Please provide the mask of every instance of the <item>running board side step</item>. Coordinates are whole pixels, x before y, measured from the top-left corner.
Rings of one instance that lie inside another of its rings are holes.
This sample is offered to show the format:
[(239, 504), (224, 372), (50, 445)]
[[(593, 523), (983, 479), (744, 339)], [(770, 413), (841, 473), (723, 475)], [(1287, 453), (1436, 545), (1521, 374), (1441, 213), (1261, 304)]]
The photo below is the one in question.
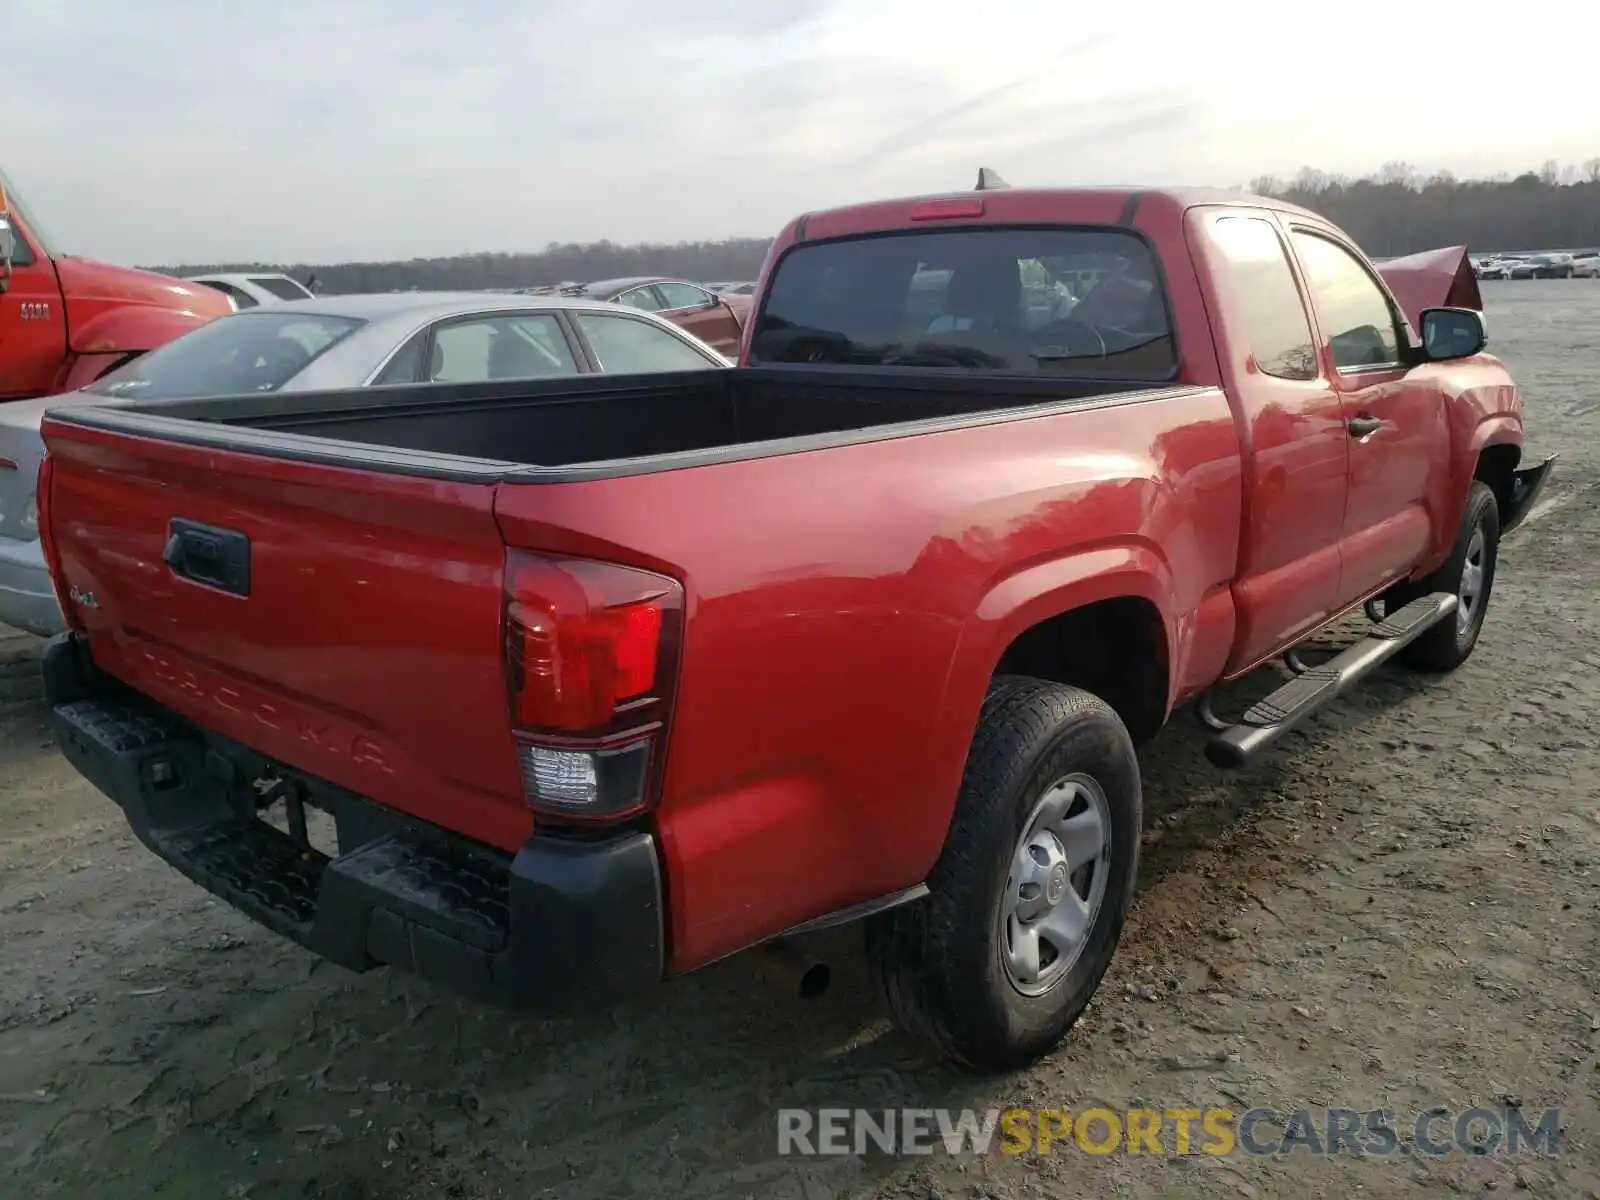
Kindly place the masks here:
[(1310, 667), (1249, 708), (1239, 722), (1217, 732), (1206, 745), (1205, 755), (1215, 766), (1238, 769), (1323, 706), (1337, 697), (1439, 622), (1451, 618), (1459, 607), (1456, 595), (1435, 592), (1412, 601), (1374, 626), (1367, 636), (1322, 665)]

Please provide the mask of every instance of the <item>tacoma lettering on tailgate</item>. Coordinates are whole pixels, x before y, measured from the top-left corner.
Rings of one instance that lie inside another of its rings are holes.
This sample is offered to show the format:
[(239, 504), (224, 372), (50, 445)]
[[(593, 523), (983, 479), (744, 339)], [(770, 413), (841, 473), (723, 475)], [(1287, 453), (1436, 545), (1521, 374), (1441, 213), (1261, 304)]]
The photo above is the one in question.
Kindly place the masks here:
[(138, 652), (144, 666), (155, 679), (197, 701), (248, 717), (265, 728), (292, 735), (301, 742), (330, 754), (392, 774), (393, 769), (386, 760), (382, 749), (372, 738), (340, 727), (342, 723), (332, 719), (318, 719), (293, 711), (233, 684), (208, 685), (193, 671), (172, 662), (148, 647), (140, 646)]

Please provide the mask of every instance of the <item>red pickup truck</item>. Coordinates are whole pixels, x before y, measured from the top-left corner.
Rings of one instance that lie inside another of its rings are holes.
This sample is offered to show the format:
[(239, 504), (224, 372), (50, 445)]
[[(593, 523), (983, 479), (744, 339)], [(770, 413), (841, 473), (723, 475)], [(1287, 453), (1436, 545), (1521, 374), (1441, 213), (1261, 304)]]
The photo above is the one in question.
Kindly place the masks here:
[[(1486, 342), (1469, 266), (1398, 265), (1393, 289), (1344, 234), (1308, 211), (1232, 193), (993, 189), (811, 213), (783, 229), (766, 262), (738, 369), (667, 376), (271, 395), (57, 410), (46, 418), (41, 518), (68, 631), (49, 645), (44, 668), (60, 747), (119, 806), (144, 844), (193, 880), (284, 935), (356, 971), (387, 963), (489, 999), (543, 1011), (592, 1006), (746, 949), (859, 918), (895, 1017), (934, 1049), (973, 1070), (1010, 1069), (1045, 1054), (1079, 1016), (1108, 967), (1132, 894), (1142, 822), (1137, 745), (1191, 702), (1216, 726), (1210, 757), (1240, 765), (1386, 659), (1447, 672), (1473, 652), (1492, 590), (1498, 538), (1528, 512), (1551, 464), (1524, 465), (1522, 399)], [(1349, 650), (1300, 672), (1234, 720), (1216, 716), (1209, 689), (1270, 661), (1363, 604), (1374, 624)]]

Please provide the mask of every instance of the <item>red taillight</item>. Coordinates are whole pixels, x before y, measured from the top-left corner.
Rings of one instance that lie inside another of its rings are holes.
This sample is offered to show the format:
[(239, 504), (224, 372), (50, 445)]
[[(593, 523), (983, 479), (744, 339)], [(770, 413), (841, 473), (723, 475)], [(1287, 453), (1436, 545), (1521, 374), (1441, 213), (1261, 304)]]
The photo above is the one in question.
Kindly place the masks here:
[(41, 549), (65, 624), (73, 631), (82, 632), (83, 626), (63, 584), (61, 568), (57, 557), (52, 516), (51, 489), (53, 474), (53, 458), (47, 454), (40, 465), (35, 492), (35, 505)]
[(912, 220), (930, 220), (980, 217), (984, 212), (984, 201), (980, 198), (955, 197), (957, 198), (927, 200), (918, 202), (912, 206), (910, 216)]
[(675, 580), (649, 572), (590, 560), (542, 557), (511, 550), (506, 563), (506, 655), (509, 699), (527, 800), (536, 809), (582, 819), (614, 820), (649, 807), (657, 783), (681, 629), (683, 591)]

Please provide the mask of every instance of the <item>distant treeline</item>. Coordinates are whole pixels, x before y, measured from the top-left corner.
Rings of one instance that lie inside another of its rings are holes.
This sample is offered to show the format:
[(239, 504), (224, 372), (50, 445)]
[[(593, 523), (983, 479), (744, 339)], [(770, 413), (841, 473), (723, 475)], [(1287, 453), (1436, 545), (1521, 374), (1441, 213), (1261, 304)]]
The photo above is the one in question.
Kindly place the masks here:
[(266, 263), (190, 264), (155, 269), (174, 275), (192, 275), (207, 272), (285, 272), (302, 281), (315, 274), (318, 291), (327, 294), (367, 293), (416, 288), (420, 290), (468, 290), (521, 287), (652, 274), (709, 282), (749, 280), (757, 275), (770, 239), (743, 238), (689, 243), (623, 245), (607, 241), (584, 244), (549, 244), (543, 251), (528, 253), (487, 252), (444, 258), (421, 258), (405, 261), (326, 264), (270, 264)]
[[(1374, 176), (1353, 180), (1306, 168), (1289, 182), (1266, 176), (1252, 181), (1248, 191), (1282, 198), (1321, 214), (1349, 231), (1372, 256), (1399, 255), (1442, 246), (1464, 244), (1476, 251), (1566, 249), (1600, 246), (1600, 157), (1578, 168), (1549, 161), (1540, 171), (1481, 180), (1459, 180), (1444, 172), (1428, 175), (1405, 163), (1390, 163)], [(330, 264), (274, 263), (186, 264), (156, 269), (180, 276), (216, 271), (237, 272), (283, 271), (303, 280), (314, 274), (320, 291), (331, 294), (404, 290), (508, 288), (649, 274), (709, 281), (753, 279), (770, 244), (767, 239), (743, 238), (674, 244), (553, 244), (533, 253), (481, 253), (444, 258)]]
[(1426, 175), (1404, 162), (1388, 163), (1377, 175), (1353, 181), (1307, 168), (1287, 183), (1267, 176), (1253, 180), (1248, 190), (1284, 199), (1317, 212), (1346, 230), (1373, 256), (1401, 255), (1442, 246), (1465, 245), (1474, 251), (1568, 249), (1600, 247), (1600, 157), (1577, 168), (1548, 161), (1540, 171), (1483, 180), (1458, 180), (1446, 173)]

